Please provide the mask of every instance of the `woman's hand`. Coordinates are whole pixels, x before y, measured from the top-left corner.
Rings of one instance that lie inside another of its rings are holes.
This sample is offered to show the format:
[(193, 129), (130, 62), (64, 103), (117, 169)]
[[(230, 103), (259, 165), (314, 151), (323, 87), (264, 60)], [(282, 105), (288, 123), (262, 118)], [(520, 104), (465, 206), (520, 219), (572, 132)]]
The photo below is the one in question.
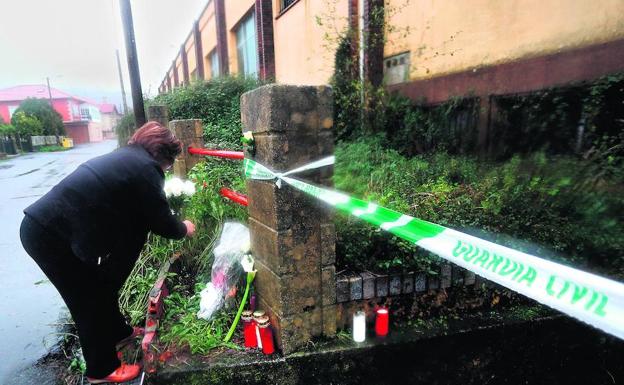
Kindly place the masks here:
[(195, 231), (195, 226), (192, 222), (188, 220), (184, 220), (183, 222), (185, 225), (187, 230), (186, 235), (188, 237), (194, 236), (193, 235)]

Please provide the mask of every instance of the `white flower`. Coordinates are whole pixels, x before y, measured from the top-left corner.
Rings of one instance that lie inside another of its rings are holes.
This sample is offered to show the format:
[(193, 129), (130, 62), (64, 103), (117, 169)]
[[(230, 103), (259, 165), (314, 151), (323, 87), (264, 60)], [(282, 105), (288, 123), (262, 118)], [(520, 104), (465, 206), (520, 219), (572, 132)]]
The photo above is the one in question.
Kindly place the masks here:
[(247, 131), (243, 133), (243, 138), (245, 138), (247, 140), (252, 141), (254, 140), (252, 131)]
[(164, 190), (167, 197), (177, 197), (183, 194), (184, 183), (181, 179), (174, 177), (175, 178), (168, 179), (165, 183)]
[(254, 264), (254, 258), (249, 254), (247, 254), (242, 257), (240, 262), (242, 266), (244, 271), (248, 273), (253, 272), (255, 271), (253, 270)]
[(171, 190), (171, 184), (166, 181), (164, 185), (164, 190), (166, 197), (170, 197), (172, 193)]
[(167, 198), (174, 197), (178, 197), (182, 195), (192, 196), (195, 192), (195, 184), (191, 181), (183, 181), (176, 177), (174, 177), (165, 181), (164, 190)]
[(195, 184), (191, 181), (188, 180), (184, 182), (183, 187), (183, 193), (188, 196), (192, 196), (195, 192)]

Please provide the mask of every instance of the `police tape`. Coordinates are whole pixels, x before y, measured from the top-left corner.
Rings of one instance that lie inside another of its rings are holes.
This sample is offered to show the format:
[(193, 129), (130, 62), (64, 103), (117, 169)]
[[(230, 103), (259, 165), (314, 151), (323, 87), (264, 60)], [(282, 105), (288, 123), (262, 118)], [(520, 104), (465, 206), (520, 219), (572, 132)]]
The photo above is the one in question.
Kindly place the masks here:
[(620, 338), (624, 339), (624, 284), (515, 250), (386, 208), (328, 189), (315, 186), (287, 176), (304, 171), (334, 164), (334, 157), (328, 157), (284, 173), (277, 173), (250, 159), (244, 159), (244, 170), (247, 178), (263, 180), (277, 180), (278, 187), (284, 182), (297, 189), (395, 235), (481, 276)]

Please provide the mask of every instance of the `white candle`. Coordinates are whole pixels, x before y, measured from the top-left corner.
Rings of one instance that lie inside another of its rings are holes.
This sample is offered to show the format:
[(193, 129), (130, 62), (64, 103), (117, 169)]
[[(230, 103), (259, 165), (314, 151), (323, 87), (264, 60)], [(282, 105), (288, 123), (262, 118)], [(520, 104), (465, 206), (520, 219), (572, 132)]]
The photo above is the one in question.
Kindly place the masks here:
[(366, 319), (364, 311), (357, 311), (353, 316), (353, 340), (356, 342), (363, 342), (366, 337)]

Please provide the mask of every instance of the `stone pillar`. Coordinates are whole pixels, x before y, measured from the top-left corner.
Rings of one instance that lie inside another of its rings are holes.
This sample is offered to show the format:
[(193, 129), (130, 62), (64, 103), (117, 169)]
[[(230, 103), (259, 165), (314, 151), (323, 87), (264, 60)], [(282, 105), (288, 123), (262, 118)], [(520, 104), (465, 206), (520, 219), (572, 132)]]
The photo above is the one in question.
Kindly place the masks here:
[(187, 87), (190, 83), (190, 77), (188, 65), (188, 59), (186, 50), (185, 45), (186, 47), (186, 42), (181, 45), (180, 49), (180, 53), (182, 65), (183, 73), (183, 85)]
[(156, 121), (164, 127), (168, 127), (169, 123), (169, 119), (168, 108), (163, 105), (150, 105), (147, 110), (148, 121)]
[(189, 170), (197, 163), (201, 160), (201, 156), (191, 155), (187, 152), (188, 147), (192, 147), (203, 148), (204, 146), (202, 121), (198, 119), (190, 119), (188, 120), (174, 120), (169, 123), (169, 129), (175, 134), (177, 138), (181, 140), (183, 145), (183, 151), (173, 164), (174, 175), (181, 178), (185, 178)]
[(178, 87), (180, 85), (179, 83), (178, 70), (176, 64), (176, 59), (174, 59), (172, 63), (173, 78), (174, 84), (174, 88)]
[(201, 32), (199, 26), (199, 20), (195, 20), (193, 27), (193, 35), (194, 41), (196, 62), (197, 74), (197, 80), (205, 80), (204, 63), (204, 58), (202, 41), (201, 36)]
[(216, 27), (217, 43), (217, 50), (219, 62), (219, 75), (224, 76), (229, 74), (229, 66), (228, 43), (227, 39), (228, 31), (226, 24), (225, 5), (225, 0), (215, 0), (214, 2)]
[[(287, 185), (278, 188), (273, 181), (247, 180), (252, 251), (256, 260), (257, 275), (255, 285), (260, 307), (267, 311), (277, 332), (278, 344), (285, 354), (298, 350), (315, 336), (336, 334), (335, 233), (331, 208), (317, 200)], [(268, 85), (244, 94), (241, 99), (241, 108), (243, 131), (252, 130), (255, 141), (255, 155), (253, 159), (275, 171), (286, 171), (333, 154), (332, 91), (327, 87)], [(331, 186), (332, 166), (300, 174), (294, 177), (319, 185)]]
[(275, 79), (275, 64), (274, 41), (274, 35), (273, 24), (274, 20), (272, 6), (271, 2), (263, 0), (255, 0), (255, 15), (256, 29), (259, 71), (259, 78), (262, 80), (270, 80)]

